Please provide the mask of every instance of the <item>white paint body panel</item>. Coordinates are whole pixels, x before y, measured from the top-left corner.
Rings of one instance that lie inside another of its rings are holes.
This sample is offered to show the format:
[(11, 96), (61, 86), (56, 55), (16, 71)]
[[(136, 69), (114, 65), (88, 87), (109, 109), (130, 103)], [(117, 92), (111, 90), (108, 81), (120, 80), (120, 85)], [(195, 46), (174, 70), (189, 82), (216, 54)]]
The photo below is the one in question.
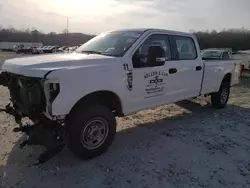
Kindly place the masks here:
[[(93, 92), (100, 91), (110, 91), (116, 94), (120, 99), (122, 106), (123, 113), (126, 115), (133, 112), (175, 102), (204, 94), (218, 91), (223, 77), (228, 73), (235, 75), (235, 79), (232, 83), (234, 84), (238, 82), (238, 70), (235, 69), (235, 61), (220, 62), (216, 61), (212, 62), (205, 62), (204, 80), (203, 78), (204, 65), (199, 53), (197, 59), (193, 60), (177, 61), (169, 61), (163, 66), (135, 69), (132, 65), (132, 55), (145, 40), (149, 35), (156, 34), (178, 35), (192, 37), (195, 42), (198, 53), (200, 51), (198, 43), (196, 39), (193, 35), (189, 34), (171, 31), (159, 30), (149, 31), (144, 32), (144, 33), (132, 46), (123, 57), (114, 57), (90, 54), (79, 54), (75, 53), (69, 54), (61, 54), (43, 55), (19, 58), (7, 60), (3, 65), (3, 69), (9, 72), (26, 76), (43, 78), (47, 73), (47, 79), (58, 80), (60, 85), (60, 92), (52, 104), (52, 116), (62, 116), (67, 115), (75, 104), (83, 97)], [(164, 82), (163, 95), (151, 98), (145, 98), (145, 88), (149, 81), (143, 77), (153, 71), (160, 71), (169, 75), (164, 77)], [(128, 64), (128, 68), (133, 74), (133, 87), (130, 92), (127, 87), (126, 72), (123, 66), (124, 62)], [(170, 68), (175, 68), (179, 71), (175, 74), (167, 74)], [(203, 68), (201, 71), (196, 71), (196, 66), (202, 66)]]
[(105, 63), (105, 59), (115, 59), (112, 57), (106, 56), (102, 56), (94, 54), (89, 55), (85, 54), (69, 53), (71, 54), (60, 53), (56, 53), (58, 54), (44, 55), (28, 56), (16, 58), (14, 58), (6, 60), (2, 66), (2, 69), (14, 73), (26, 76), (35, 77), (42, 77), (49, 71), (57, 70), (62, 69), (72, 69), (89, 66), (93, 66), (95, 64), (103, 64), (103, 60)]
[(216, 61), (210, 60), (206, 60), (208, 61), (204, 61), (205, 67), (205, 69), (203, 81), (202, 90), (201, 94), (205, 94), (213, 92), (217, 92), (219, 90), (221, 82), (226, 74), (230, 73), (232, 74), (231, 85), (231, 86), (237, 84), (239, 81), (240, 71), (239, 60), (238, 62), (235, 60), (214, 60)]

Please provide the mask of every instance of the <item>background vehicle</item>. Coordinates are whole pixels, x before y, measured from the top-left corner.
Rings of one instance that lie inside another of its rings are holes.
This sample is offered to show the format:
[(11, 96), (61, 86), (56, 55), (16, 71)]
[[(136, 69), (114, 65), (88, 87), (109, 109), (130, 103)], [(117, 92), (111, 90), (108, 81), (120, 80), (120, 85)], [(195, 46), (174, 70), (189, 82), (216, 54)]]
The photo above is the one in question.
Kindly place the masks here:
[(15, 51), (15, 47), (17, 49), (20, 45), (23, 48), (27, 48), (32, 46), (33, 47), (37, 47), (42, 46), (42, 43), (38, 43), (26, 42), (0, 42), (0, 50), (9, 51)]
[(79, 46), (71, 46), (64, 49), (65, 54), (66, 53), (71, 53), (75, 51)]
[(21, 49), (25, 48), (24, 47), (24, 45), (20, 44), (22, 45), (14, 45), (13, 47), (13, 51), (17, 53), (20, 53)]
[(14, 52), (19, 53), (32, 54), (36, 53), (37, 50), (36, 49), (40, 47), (31, 46), (27, 47), (24, 47), (24, 45), (14, 45), (13, 50)]
[(32, 54), (34, 50), (35, 52), (37, 48), (38, 47), (30, 46), (32, 47), (28, 47), (24, 52), (25, 53)]
[[(23, 44), (19, 45), (16, 45), (14, 49), (15, 52), (18, 53), (24, 53), (24, 52), (26, 49)], [(28, 48), (28, 47), (27, 46), (27, 48)]]
[(43, 53), (43, 49), (42, 51), (43, 47), (36, 47), (38, 48), (33, 48), (32, 50), (32, 54), (42, 54)]
[(46, 53), (52, 53), (56, 51), (59, 47), (57, 46), (45, 46), (47, 47), (43, 48), (43, 52)]
[(228, 59), (234, 60), (238, 60), (242, 66), (242, 69), (250, 69), (250, 54), (249, 54), (242, 52), (237, 52), (231, 53), (231, 51), (226, 49), (225, 50), (221, 49), (207, 49), (203, 51), (202, 52), (202, 59), (205, 60), (230, 60)]
[(232, 59), (239, 60), (241, 60), (241, 64), (243, 65), (243, 69), (250, 70), (250, 51), (240, 51), (236, 52), (236, 53), (232, 55)]
[(63, 46), (59, 48), (58, 49), (58, 50), (63, 51), (67, 48), (67, 46)]
[[(128, 30), (112, 31), (100, 34), (69, 54), (54, 54), (12, 59), (5, 61), (2, 67), (5, 71), (1, 76), (0, 83), (10, 89), (12, 105), (7, 106), (6, 111), (14, 116), (20, 124), (22, 117), (28, 117), (39, 124), (33, 126), (32, 131), (24, 126), (18, 129), (31, 135), (22, 145), (36, 143), (45, 144), (53, 154), (67, 145), (74, 154), (82, 159), (93, 158), (105, 152), (111, 144), (116, 134), (116, 116), (121, 117), (131, 113), (203, 95), (210, 95), (212, 106), (216, 108), (222, 108), (226, 106), (230, 93), (230, 87), (239, 82), (240, 70), (239, 62), (235, 60), (219, 60), (203, 61), (197, 40), (194, 35), (175, 31), (152, 29), (134, 29)], [(53, 148), (48, 146), (48, 136), (51, 140)]]
[(228, 50), (218, 49), (207, 49), (203, 51), (202, 54), (202, 59), (205, 60), (227, 60), (231, 59), (231, 54)]

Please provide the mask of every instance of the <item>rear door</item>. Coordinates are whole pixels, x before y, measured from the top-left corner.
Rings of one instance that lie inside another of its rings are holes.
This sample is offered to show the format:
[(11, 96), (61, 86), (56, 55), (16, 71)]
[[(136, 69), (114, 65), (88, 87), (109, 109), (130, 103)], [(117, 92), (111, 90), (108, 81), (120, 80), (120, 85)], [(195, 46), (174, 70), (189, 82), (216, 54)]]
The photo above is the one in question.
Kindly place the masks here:
[(181, 100), (199, 95), (201, 87), (201, 84), (203, 76), (203, 63), (197, 51), (196, 45), (198, 45), (193, 38), (186, 36), (174, 36), (170, 36), (171, 48), (174, 54), (172, 58), (173, 61), (169, 62), (169, 70), (171, 75), (171, 70), (176, 70), (176, 72), (172, 74), (171, 80), (174, 80), (173, 90), (175, 95), (175, 99)]

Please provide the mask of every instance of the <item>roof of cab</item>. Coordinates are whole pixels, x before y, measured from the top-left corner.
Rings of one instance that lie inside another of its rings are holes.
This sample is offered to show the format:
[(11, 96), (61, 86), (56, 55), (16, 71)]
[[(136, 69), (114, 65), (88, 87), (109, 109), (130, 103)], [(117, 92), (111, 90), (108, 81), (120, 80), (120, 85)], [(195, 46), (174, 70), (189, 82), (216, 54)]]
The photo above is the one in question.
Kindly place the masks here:
[(228, 52), (228, 50), (222, 49), (204, 49), (204, 53), (206, 51), (219, 52)]
[(118, 31), (123, 32), (133, 32), (131, 31), (138, 32), (144, 32), (149, 31), (154, 32), (152, 31), (159, 32), (164, 32), (179, 34), (188, 35), (192, 35), (192, 33), (184, 32), (177, 31), (173, 30), (160, 29), (152, 28), (130, 28), (132, 29), (128, 29), (112, 30), (107, 32), (117, 32), (115, 31), (120, 32)]

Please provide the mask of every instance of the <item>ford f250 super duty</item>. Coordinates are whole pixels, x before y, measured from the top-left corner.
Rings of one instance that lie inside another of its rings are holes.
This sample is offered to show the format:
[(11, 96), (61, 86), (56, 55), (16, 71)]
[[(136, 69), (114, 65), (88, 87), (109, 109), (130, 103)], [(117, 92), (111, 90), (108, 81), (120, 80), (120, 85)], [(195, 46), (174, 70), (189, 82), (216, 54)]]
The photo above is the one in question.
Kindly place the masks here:
[[(7, 60), (2, 64), (1, 85), (8, 87), (10, 94), (10, 103), (4, 110), (15, 117), (16, 121), (19, 125), (13, 131), (23, 131), (29, 135), (28, 139), (23, 142), (20, 146), (41, 144), (49, 149), (39, 157), (39, 163), (43, 162), (60, 151), (67, 145), (72, 152), (81, 159), (93, 158), (105, 152), (112, 142), (116, 133), (116, 116), (121, 117), (131, 113), (203, 95), (211, 96), (211, 105), (216, 108), (223, 108), (227, 103), (230, 92), (230, 87), (239, 82), (240, 66), (236, 60), (203, 61), (201, 57), (198, 42), (194, 35), (175, 31), (152, 29), (130, 29), (105, 32), (93, 38), (81, 46), (73, 53), (44, 55), (16, 58)], [(35, 125), (23, 125), (21, 121), (23, 117), (29, 117)]]

